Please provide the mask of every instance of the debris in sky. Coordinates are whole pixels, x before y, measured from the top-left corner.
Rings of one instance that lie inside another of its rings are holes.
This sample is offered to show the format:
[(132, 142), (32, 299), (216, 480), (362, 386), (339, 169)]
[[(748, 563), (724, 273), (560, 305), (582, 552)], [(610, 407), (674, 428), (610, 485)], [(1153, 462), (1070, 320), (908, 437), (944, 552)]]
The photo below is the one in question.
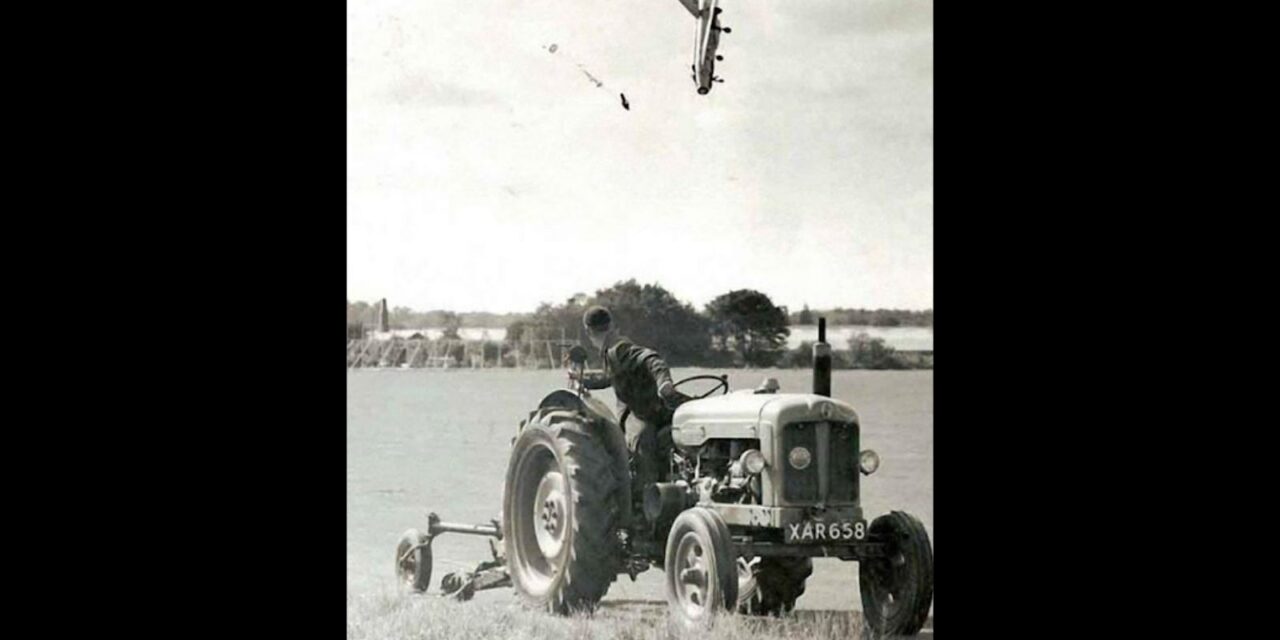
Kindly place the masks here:
[(582, 71), (592, 82), (596, 84), (597, 88), (603, 87), (603, 82), (597, 79), (580, 64), (577, 65)]
[[(590, 72), (579, 62), (573, 61), (571, 55), (566, 62), (573, 62), (584, 75), (598, 88), (604, 88), (604, 82), (597, 78)], [(544, 49), (554, 54), (559, 48), (557, 44), (543, 45)], [(619, 94), (624, 108), (629, 111), (630, 107), (629, 103), (624, 94)]]

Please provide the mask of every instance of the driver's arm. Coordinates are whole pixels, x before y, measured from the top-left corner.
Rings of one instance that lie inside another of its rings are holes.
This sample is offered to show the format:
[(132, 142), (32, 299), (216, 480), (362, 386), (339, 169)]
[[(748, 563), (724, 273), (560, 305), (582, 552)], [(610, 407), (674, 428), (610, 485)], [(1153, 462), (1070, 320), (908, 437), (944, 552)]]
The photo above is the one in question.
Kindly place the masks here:
[(674, 389), (668, 366), (659, 354), (654, 350), (630, 344), (623, 349), (619, 349), (617, 354), (620, 366), (628, 368), (644, 367), (651, 373), (657, 385), (660, 395), (664, 393), (670, 394)]

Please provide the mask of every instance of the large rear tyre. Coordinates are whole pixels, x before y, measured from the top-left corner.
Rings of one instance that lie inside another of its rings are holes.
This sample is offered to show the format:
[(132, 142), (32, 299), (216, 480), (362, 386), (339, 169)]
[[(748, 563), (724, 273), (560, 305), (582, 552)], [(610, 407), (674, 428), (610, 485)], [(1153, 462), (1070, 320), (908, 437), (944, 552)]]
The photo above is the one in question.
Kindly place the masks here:
[(676, 625), (687, 629), (704, 627), (710, 624), (717, 614), (735, 609), (738, 601), (739, 571), (728, 526), (717, 512), (701, 507), (694, 507), (681, 513), (671, 527), (665, 552), (666, 593), (671, 615)]
[(874, 631), (885, 635), (915, 635), (923, 627), (932, 603), (933, 589), (933, 562), (931, 545), (925, 528), (918, 519), (904, 512), (894, 511), (873, 520), (869, 530), (870, 537), (895, 543), (887, 558), (872, 559), (860, 562), (859, 573), (861, 597), (865, 619)]
[(744, 597), (740, 586), (739, 612), (746, 614), (778, 616), (794, 609), (796, 601), (805, 592), (805, 584), (813, 569), (812, 559), (807, 557), (766, 557), (751, 565), (752, 575), (750, 579), (751, 597)]
[(401, 537), (397, 545), (396, 558), (396, 571), (399, 584), (404, 588), (410, 591), (420, 593), (426, 592), (429, 586), (432, 570), (432, 556), (428, 536), (415, 529), (408, 529)]
[(525, 605), (561, 614), (593, 609), (616, 578), (619, 563), (617, 534), (618, 510), (613, 494), (616, 480), (613, 459), (594, 432), (590, 419), (572, 411), (538, 412), (519, 435), (514, 444), (506, 478), (503, 511), (503, 544), (513, 587)]

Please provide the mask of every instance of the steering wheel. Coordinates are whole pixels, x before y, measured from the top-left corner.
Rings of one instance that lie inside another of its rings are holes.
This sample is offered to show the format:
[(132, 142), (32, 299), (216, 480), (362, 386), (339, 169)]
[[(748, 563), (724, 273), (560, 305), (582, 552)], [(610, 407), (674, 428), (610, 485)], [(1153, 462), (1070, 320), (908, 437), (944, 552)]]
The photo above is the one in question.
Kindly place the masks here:
[(707, 397), (719, 390), (723, 389), (723, 394), (729, 393), (729, 387), (727, 379), (727, 375), (720, 376), (708, 375), (705, 374), (688, 377), (674, 383), (673, 387), (677, 388), (681, 385), (690, 382), (700, 380), (713, 380), (718, 383), (705, 393), (697, 396), (693, 396), (692, 399), (702, 399)]

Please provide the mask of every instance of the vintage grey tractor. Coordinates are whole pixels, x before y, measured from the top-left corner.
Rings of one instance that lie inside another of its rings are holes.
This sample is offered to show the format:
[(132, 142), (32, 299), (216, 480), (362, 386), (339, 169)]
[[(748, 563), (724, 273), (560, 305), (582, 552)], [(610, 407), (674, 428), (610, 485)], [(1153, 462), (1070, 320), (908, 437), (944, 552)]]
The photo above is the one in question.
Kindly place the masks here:
[[(804, 590), (816, 556), (858, 562), (863, 618), (874, 632), (892, 635), (914, 635), (925, 623), (933, 598), (932, 546), (920, 520), (899, 510), (865, 521), (860, 499), (860, 476), (875, 473), (880, 461), (874, 451), (861, 449), (859, 416), (850, 405), (830, 397), (831, 350), (825, 341), (825, 323), (820, 320), (812, 393), (780, 393), (773, 379), (752, 390), (729, 392), (727, 376), (696, 376), (679, 381), (711, 380), (712, 389), (677, 407), (670, 430), (674, 445), (666, 478), (635, 487), (621, 419), (580, 385), (548, 394), (518, 429), (508, 466), (501, 520), (485, 525), (442, 524), (433, 513), (426, 535), (410, 529), (397, 548), (397, 570), (406, 585), (425, 592), (430, 576), (430, 540), (446, 531), (484, 534), (503, 541), (494, 547), (494, 559), (472, 572), (445, 576), (445, 591), (466, 599), (477, 589), (511, 585), (526, 604), (559, 613), (593, 609), (617, 577), (657, 566), (665, 572), (666, 595), (674, 621), (687, 626), (701, 625), (720, 612), (776, 615), (791, 610)], [(587, 355), (578, 347), (570, 357), (580, 372)]]

